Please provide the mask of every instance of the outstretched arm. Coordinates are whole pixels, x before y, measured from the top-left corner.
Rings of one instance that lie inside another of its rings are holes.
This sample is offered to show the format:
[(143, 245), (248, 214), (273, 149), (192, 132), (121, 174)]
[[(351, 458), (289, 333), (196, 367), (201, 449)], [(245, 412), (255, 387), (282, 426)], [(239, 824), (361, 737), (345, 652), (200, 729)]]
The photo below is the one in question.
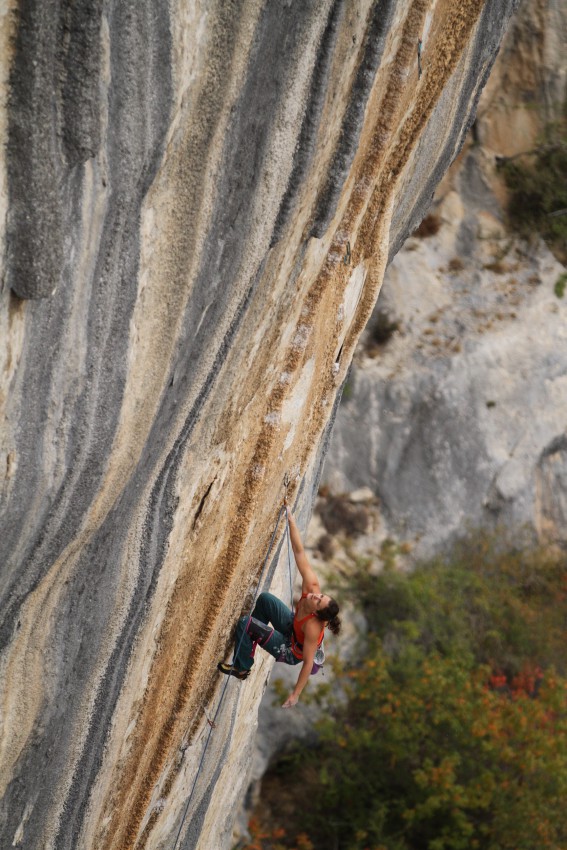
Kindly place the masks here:
[(317, 639), (316, 632), (310, 635), (306, 633), (303, 648), (303, 662), (299, 676), (296, 685), (294, 689), (282, 706), (284, 708), (293, 707), (298, 701), (301, 693), (308, 681), (312, 670), (317, 646)]
[(310, 564), (304, 549), (300, 534), (294, 518), (288, 508), (287, 509), (290, 531), (290, 535), (292, 547), (298, 569), (302, 577), (302, 593), (320, 593), (320, 586), (316, 575)]

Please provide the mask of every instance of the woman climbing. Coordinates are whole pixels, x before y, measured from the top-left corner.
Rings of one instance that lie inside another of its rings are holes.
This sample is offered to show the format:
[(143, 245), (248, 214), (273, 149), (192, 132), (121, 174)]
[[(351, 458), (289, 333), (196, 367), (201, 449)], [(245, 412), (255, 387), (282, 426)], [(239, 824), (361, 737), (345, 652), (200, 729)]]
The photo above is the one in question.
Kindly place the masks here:
[(321, 645), (326, 626), (336, 635), (340, 631), (339, 607), (336, 601), (322, 592), (316, 575), (307, 558), (295, 520), (285, 504), (289, 526), (291, 543), (297, 566), (302, 578), (302, 594), (294, 613), (281, 600), (269, 593), (260, 593), (251, 616), (243, 616), (237, 624), (236, 633), (237, 652), (232, 664), (219, 663), (218, 670), (241, 680), (247, 678), (253, 663), (253, 653), (257, 642), (278, 661), (293, 665), (303, 663), (294, 689), (283, 705), (284, 709), (294, 706), (314, 669), (316, 652)]

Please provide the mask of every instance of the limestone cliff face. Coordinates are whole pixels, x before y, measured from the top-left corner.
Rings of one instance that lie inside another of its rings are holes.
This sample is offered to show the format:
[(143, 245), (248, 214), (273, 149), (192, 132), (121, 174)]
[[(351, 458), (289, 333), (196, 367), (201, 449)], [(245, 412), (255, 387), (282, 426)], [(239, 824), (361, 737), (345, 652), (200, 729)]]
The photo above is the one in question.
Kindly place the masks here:
[[(553, 290), (564, 269), (542, 245), (531, 257), (485, 206), (495, 199), (487, 193), (484, 204), (465, 207), (454, 189), (437, 208), (444, 223), (439, 233), (424, 240), (411, 238), (389, 268), (379, 302), (399, 324), (400, 330), (375, 358), (362, 352), (349, 380), (348, 392), (337, 419), (323, 479), (338, 493), (369, 485), (381, 501), (381, 519), (375, 549), (387, 536), (411, 545), (413, 555), (428, 556), (473, 528), (527, 528), (542, 541), (565, 545), (567, 538), (567, 441), (565, 436), (567, 393), (566, 306)], [(458, 238), (465, 224), (482, 234), (482, 240), (471, 239), (466, 254)], [(453, 271), (449, 265), (462, 257)]]
[(324, 477), (339, 491), (370, 485), (381, 500), (382, 525), (378, 533), (411, 543), (416, 554), (430, 554), (472, 527), (528, 529), (543, 542), (567, 544), (567, 389), (566, 302), (554, 289), (565, 270), (543, 243), (529, 246), (506, 228), (505, 187), (496, 169), (496, 158), (515, 155), (534, 148), (548, 123), (559, 119), (567, 98), (567, 4), (525, 0), (512, 23), (479, 104), (475, 132), (439, 188), (431, 210), (436, 232), (410, 238), (388, 269), (377, 308), (398, 323), (398, 330), (380, 351), (361, 345), (335, 428)]
[[(312, 2), (112, 0), (9, 0), (0, 17), (3, 156), (1, 178), (2, 216), (1, 364), (2, 462), (0, 642), (1, 653), (0, 832), (2, 847), (111, 850), (172, 847), (180, 829), (179, 847), (212, 850), (228, 845), (235, 802), (244, 787), (256, 709), (270, 665), (262, 661), (244, 687), (233, 681), (183, 820), (207, 731), (203, 708), (214, 706), (220, 690), (215, 662), (227, 653), (232, 627), (255, 583), (277, 512), (283, 474), (289, 471), (300, 516), (308, 514), (340, 388), (379, 291), (385, 265), (421, 218), (435, 186), (458, 150), (512, 10), (513, 0)], [(275, 558), (267, 579), (280, 582)]]

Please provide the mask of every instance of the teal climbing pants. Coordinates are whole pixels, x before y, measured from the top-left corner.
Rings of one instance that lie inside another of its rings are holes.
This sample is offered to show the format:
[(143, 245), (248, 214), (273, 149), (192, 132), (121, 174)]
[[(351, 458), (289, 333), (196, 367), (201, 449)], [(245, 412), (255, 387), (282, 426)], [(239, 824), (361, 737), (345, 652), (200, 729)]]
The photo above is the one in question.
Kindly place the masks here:
[[(291, 639), (294, 614), (282, 601), (272, 594), (268, 593), (261, 593), (258, 598), (252, 613), (252, 617), (266, 624), (271, 624), (274, 630), (268, 641), (261, 647), (279, 661), (292, 665), (303, 663), (294, 656), (291, 650)], [(250, 670), (253, 664), (253, 643), (246, 631), (249, 620), (249, 616), (243, 616), (239, 621), (236, 628), (235, 641), (237, 652), (233, 662), (234, 666), (240, 670)]]

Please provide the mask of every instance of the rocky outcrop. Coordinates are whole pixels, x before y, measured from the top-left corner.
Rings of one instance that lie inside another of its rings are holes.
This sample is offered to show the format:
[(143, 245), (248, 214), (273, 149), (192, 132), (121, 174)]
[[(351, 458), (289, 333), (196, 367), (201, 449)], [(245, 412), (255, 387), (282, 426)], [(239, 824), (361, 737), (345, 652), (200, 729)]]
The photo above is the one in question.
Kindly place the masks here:
[[(347, 398), (340, 408), (324, 478), (338, 492), (369, 484), (380, 500), (383, 522), (379, 535), (411, 544), (415, 555), (426, 555), (474, 528), (520, 527), (527, 524), (546, 541), (566, 542), (564, 429), (567, 413), (567, 372), (565, 304), (553, 290), (564, 269), (542, 245), (536, 253), (528, 255), (524, 245), (514, 242), (487, 210), (477, 211), (476, 224), (486, 235), (452, 271), (448, 270), (453, 259), (464, 256), (457, 244), (464, 217), (462, 203), (454, 192), (439, 209), (446, 223), (440, 232), (424, 241), (413, 237), (388, 271), (380, 306), (398, 319), (399, 331), (375, 358), (362, 355), (349, 380)], [(470, 204), (467, 215), (470, 226), (473, 220)]]
[[(209, 732), (204, 713), (219, 697), (216, 661), (227, 652), (233, 624), (256, 584), (277, 511), (283, 475), (290, 472), (299, 515), (308, 514), (337, 401), (357, 341), (375, 303), (386, 263), (422, 217), (438, 180), (459, 149), (514, 3), (465, 0), (461, 3), (397, 2), (195, 2), (11, 0), (0, 21), (3, 155), (1, 185), (5, 222), (0, 320), (5, 343), (1, 361), (2, 470), (0, 638), (2, 689), (0, 772), (2, 846), (110, 850), (177, 847), (216, 850), (229, 842), (235, 802), (245, 784), (256, 711), (269, 666), (264, 660), (245, 687), (232, 681), (206, 757), (201, 752)], [(275, 557), (265, 581), (281, 582)]]
[(525, 2), (511, 27), (480, 104), (473, 136), (439, 189), (428, 219), (394, 260), (387, 273), (375, 313), (359, 351), (337, 419), (324, 477), (335, 491), (347, 491), (369, 484), (381, 501), (382, 526), (378, 536), (409, 542), (415, 555), (427, 555), (473, 528), (526, 527), (542, 541), (564, 545), (567, 541), (565, 426), (567, 414), (566, 302), (558, 283), (566, 271), (542, 243), (526, 244), (505, 226), (505, 187), (496, 169), (497, 160), (534, 149), (549, 122), (559, 119), (567, 94), (564, 54), (567, 41), (567, 6)]

